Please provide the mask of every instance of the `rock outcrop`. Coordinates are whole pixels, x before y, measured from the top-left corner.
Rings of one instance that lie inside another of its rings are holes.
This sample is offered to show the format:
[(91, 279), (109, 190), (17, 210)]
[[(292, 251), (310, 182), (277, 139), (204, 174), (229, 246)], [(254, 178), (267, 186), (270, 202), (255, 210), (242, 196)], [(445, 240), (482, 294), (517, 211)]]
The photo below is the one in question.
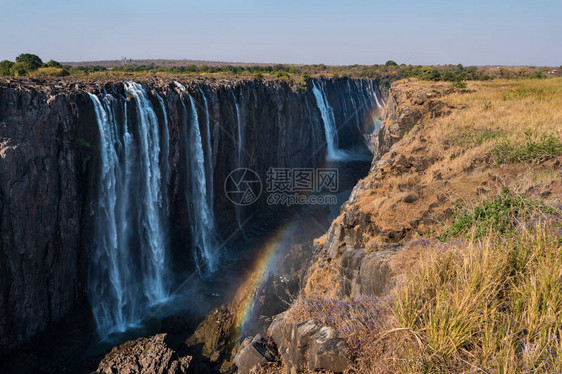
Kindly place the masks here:
[(116, 373), (131, 374), (180, 374), (187, 373), (191, 362), (191, 357), (187, 356), (181, 357), (165, 343), (166, 334), (160, 334), (147, 338), (140, 338), (136, 340), (127, 342), (112, 349), (99, 364), (96, 374), (112, 374)]
[(312, 319), (301, 323), (296, 323), (287, 319), (283, 313), (276, 317), (269, 327), (267, 333), (275, 344), (285, 366), (289, 372), (294, 373), (306, 370), (319, 371), (325, 371), (337, 373), (343, 372), (349, 367), (350, 363), (347, 346), (344, 340), (338, 336), (336, 332), (332, 327), (323, 325), (317, 321)]
[(241, 374), (246, 374), (252, 372), (250, 371), (268, 362), (273, 362), (275, 358), (275, 352), (265, 339), (258, 333), (254, 338), (247, 337), (241, 344), (238, 352), (235, 356), (233, 362), (237, 369), (237, 372)]

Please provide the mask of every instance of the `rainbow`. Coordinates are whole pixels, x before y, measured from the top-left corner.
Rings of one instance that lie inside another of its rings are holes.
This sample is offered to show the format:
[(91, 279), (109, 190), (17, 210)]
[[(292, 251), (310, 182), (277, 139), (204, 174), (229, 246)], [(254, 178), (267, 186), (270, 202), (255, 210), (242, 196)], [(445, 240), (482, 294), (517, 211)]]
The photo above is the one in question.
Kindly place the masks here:
[(297, 220), (288, 224), (283, 225), (279, 228), (273, 234), (257, 252), (259, 256), (254, 266), (254, 269), (249, 277), (241, 287), (235, 299), (238, 306), (236, 312), (235, 325), (237, 338), (240, 338), (246, 324), (252, 315), (253, 309), (255, 302), (255, 298), (265, 279), (266, 272), (273, 269), (279, 259), (279, 255), (284, 253), (297, 226)]

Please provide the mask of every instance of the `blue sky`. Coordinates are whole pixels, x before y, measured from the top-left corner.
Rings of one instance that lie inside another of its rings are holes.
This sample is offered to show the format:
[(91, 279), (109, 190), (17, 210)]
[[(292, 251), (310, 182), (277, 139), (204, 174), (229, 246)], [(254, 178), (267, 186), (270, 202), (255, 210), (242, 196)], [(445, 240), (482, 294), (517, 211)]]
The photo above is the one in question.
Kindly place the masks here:
[(381, 1), (353, 0), (346, 1), (290, 0), (189, 1), (105, 0), (74, 1), (66, 0), (0, 0), (0, 59), (13, 59), (21, 52), (36, 53), (45, 60), (75, 61), (129, 58), (144, 58), (195, 59), (249, 62), (350, 64), (373, 64), (392, 59), (400, 63), (425, 64), (450, 63), (470, 65), (502, 64), (507, 65), (525, 64), (558, 66), (562, 64), (562, 1), (541, 0), (535, 1), (502, 0), (454, 1), (393, 0)]

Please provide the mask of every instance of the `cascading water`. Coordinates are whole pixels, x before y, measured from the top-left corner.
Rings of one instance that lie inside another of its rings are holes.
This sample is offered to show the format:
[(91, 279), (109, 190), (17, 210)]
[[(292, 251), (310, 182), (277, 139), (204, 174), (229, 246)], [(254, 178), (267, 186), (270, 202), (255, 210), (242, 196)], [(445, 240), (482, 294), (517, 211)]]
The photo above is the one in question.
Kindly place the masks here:
[(316, 100), (317, 106), (320, 111), (324, 126), (327, 148), (327, 160), (341, 160), (345, 158), (345, 155), (342, 151), (338, 150), (338, 144), (337, 131), (335, 123), (335, 119), (333, 111), (327, 100), (324, 90), (324, 86), (316, 81), (313, 81), (313, 93)]
[[(129, 130), (127, 111), (127, 101), (119, 101), (106, 94), (103, 102), (95, 95), (89, 94), (94, 106), (100, 137), (100, 162), (99, 191), (94, 210), (94, 236), (93, 251), (88, 278), (89, 296), (98, 332), (102, 338), (114, 332), (124, 331), (141, 318), (147, 307), (163, 301), (168, 294), (166, 279), (166, 255), (162, 217), (164, 210), (162, 192), (162, 181), (159, 162), (160, 152), (160, 141), (157, 118), (144, 89), (139, 83), (127, 82), (125, 86), (127, 93), (135, 99), (137, 117), (135, 122), (137, 138)], [(115, 108), (122, 103), (123, 123), (118, 123)], [(134, 185), (135, 191), (129, 189)]]
[[(243, 132), (243, 127), (238, 100), (232, 90), (233, 101), (234, 100), (236, 116), (237, 126), (237, 143), (236, 147), (237, 151), (237, 163), (236, 168), (239, 169), (243, 168)], [(239, 230), (240, 230), (243, 236), (246, 236), (242, 225), (241, 208), (238, 204), (235, 207), (235, 215)]]
[(169, 182), (171, 170), (169, 164), (169, 138), (168, 117), (164, 101), (161, 96), (157, 93), (155, 93), (160, 105), (163, 115), (164, 125), (162, 137), (163, 138), (162, 153), (162, 167), (164, 176), (163, 181), (162, 190), (166, 190), (165, 189)]
[(214, 194), (214, 178), (213, 155), (213, 151), (211, 139), (210, 122), (210, 117), (208, 103), (206, 96), (203, 90), (199, 88), (201, 94), (204, 102), (205, 116), (206, 142), (207, 149), (206, 150), (206, 159), (208, 179), (208, 185), (207, 187), (209, 204), (211, 211), (213, 210)]
[[(169, 294), (166, 233), (169, 201), (167, 188), (171, 174), (168, 118), (165, 99), (154, 91), (150, 97), (142, 85), (132, 82), (124, 82), (125, 98), (115, 98), (108, 94), (102, 96), (90, 95), (95, 111), (100, 137), (100, 149), (99, 188), (96, 202), (92, 206), (94, 218), (93, 251), (88, 277), (89, 295), (99, 334), (103, 336), (126, 329), (141, 319), (153, 305), (166, 300)], [(203, 274), (216, 269), (218, 244), (213, 204), (213, 150), (211, 136), (209, 106), (205, 92), (200, 89), (205, 111), (204, 123), (200, 124), (195, 98), (188, 94), (189, 104), (180, 99), (185, 115), (185, 144), (188, 189), (186, 189), (192, 244), (198, 270)], [(328, 159), (337, 160), (348, 159), (351, 155), (339, 149), (334, 113), (328, 102), (324, 84), (313, 80), (312, 90), (322, 117), (328, 149)], [(345, 103), (346, 111), (358, 105), (358, 110), (367, 112), (376, 105), (380, 106), (375, 86), (348, 85), (347, 89), (357, 92), (359, 96)], [(231, 91), (235, 111), (236, 133), (235, 167), (244, 167), (244, 124), (240, 101), (244, 97)], [(241, 230), (241, 210), (236, 206), (236, 220)], [(174, 82), (185, 98), (187, 94), (185, 86)], [(307, 112), (313, 115), (313, 103), (306, 101)], [(313, 130), (312, 137), (321, 137), (322, 129)], [(162, 121), (159, 125), (158, 115)]]
[(142, 212), (139, 216), (139, 225), (143, 232), (140, 237), (141, 259), (144, 277), (143, 279), (145, 295), (151, 303), (161, 302), (167, 297), (168, 293), (164, 276), (166, 267), (165, 238), (162, 220), (163, 202), (160, 165), (159, 166), (160, 148), (160, 143), (158, 119), (146, 92), (142, 85), (134, 82), (125, 82), (126, 92), (134, 98), (137, 108), (137, 119), (139, 139), (139, 155), (141, 198), (141, 208)]
[(192, 202), (195, 210), (191, 215), (192, 219), (192, 226), (193, 246), (196, 252), (197, 259), (196, 263), (201, 274), (205, 270), (214, 271), (216, 267), (216, 256), (217, 244), (215, 234), (215, 228), (214, 215), (207, 192), (207, 176), (205, 170), (205, 160), (202, 142), (197, 111), (193, 98), (189, 96), (192, 117), (189, 129), (188, 148), (191, 171)]
[[(124, 331), (128, 324), (135, 319), (137, 307), (137, 301), (135, 296), (127, 286), (134, 283), (134, 274), (131, 270), (132, 260), (126, 247), (127, 220), (122, 218), (127, 214), (127, 194), (122, 195), (127, 186), (129, 173), (127, 173), (130, 137), (125, 127), (121, 143), (114, 117), (110, 115), (111, 109), (103, 104), (96, 95), (89, 94), (94, 106), (100, 137), (100, 184), (97, 201), (94, 212), (95, 218), (94, 249), (88, 278), (90, 299), (93, 313), (99, 334), (104, 336), (113, 331)], [(106, 100), (112, 100), (108, 94)], [(123, 160), (119, 159), (121, 153)]]

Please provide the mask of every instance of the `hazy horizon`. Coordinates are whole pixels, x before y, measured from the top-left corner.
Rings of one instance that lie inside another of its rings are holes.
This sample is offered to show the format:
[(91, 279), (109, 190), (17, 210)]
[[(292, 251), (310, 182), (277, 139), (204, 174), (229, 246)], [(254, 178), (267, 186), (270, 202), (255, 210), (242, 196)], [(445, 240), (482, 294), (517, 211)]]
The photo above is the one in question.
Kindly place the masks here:
[(354, 64), (381, 64), (390, 59), (408, 64), (519, 65), (558, 66), (562, 65), (562, 49), (558, 48), (562, 25), (558, 17), (562, 12), (562, 2), (547, 0), (532, 2), (503, 0), (488, 2), (481, 0), (454, 4), (444, 1), (405, 1), (390, 3), (380, 3), (358, 0), (342, 3), (336, 1), (278, 2), (271, 0), (253, 0), (236, 3), (223, 0), (203, 3), (178, 0), (154, 3), (146, 0), (125, 0), (115, 4), (106, 0), (85, 3), (57, 0), (48, 3), (37, 0), (8, 1), (0, 0), (0, 31), (5, 36), (0, 43), (0, 60), (14, 60), (19, 53), (35, 53), (45, 60), (53, 59), (67, 62), (117, 60), (122, 58), (141, 59), (201, 60), (223, 62), (349, 65)]

